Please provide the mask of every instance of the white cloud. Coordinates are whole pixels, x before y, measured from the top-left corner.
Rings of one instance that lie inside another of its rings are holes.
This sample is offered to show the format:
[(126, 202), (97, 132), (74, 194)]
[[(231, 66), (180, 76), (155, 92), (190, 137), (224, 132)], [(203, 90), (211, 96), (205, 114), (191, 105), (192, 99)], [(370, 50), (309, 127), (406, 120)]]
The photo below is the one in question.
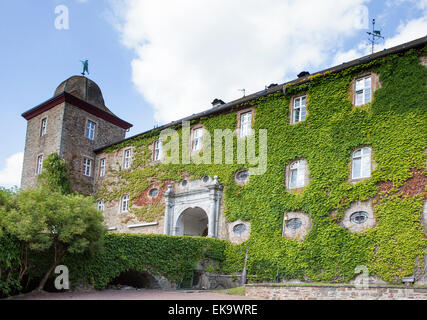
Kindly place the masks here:
[(115, 24), (120, 33), (123, 44), (136, 52), (136, 58), (132, 61), (133, 81), (137, 89), (154, 108), (156, 119), (162, 123), (180, 118), (207, 109), (214, 98), (230, 101), (240, 97), (239, 89), (245, 88), (248, 94), (264, 89), (265, 85), (295, 78), (300, 71), (316, 69), (328, 60), (331, 52), (342, 46), (343, 40), (359, 32), (367, 20), (367, 9), (364, 5), (368, 0), (350, 0), (346, 1), (324, 0), (289, 1), (279, 0), (226, 0), (206, 1), (190, 0), (172, 1), (129, 0), (125, 1), (111, 0)]
[(6, 159), (6, 165), (0, 171), (0, 186), (2, 187), (9, 188), (15, 186), (19, 187), (21, 178), (24, 152), (20, 152), (13, 155)]

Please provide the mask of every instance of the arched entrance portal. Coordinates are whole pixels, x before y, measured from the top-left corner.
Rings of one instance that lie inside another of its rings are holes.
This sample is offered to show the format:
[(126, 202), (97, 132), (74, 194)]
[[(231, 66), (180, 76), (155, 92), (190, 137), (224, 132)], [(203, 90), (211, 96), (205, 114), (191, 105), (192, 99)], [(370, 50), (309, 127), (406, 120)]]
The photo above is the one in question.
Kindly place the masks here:
[(189, 208), (183, 211), (179, 218), (177, 222), (177, 235), (194, 236), (201, 236), (206, 237), (208, 234), (208, 217), (205, 211), (198, 207), (193, 208)]

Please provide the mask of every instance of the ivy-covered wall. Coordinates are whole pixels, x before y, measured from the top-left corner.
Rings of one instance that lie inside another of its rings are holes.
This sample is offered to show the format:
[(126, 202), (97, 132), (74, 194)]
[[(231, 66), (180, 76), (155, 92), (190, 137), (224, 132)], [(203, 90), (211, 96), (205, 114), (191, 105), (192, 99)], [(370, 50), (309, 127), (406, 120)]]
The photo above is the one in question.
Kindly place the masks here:
[[(115, 145), (103, 151), (97, 158), (118, 154), (127, 147), (133, 147), (132, 170), (122, 170), (119, 163), (110, 164), (109, 176), (98, 183), (98, 198), (117, 203), (122, 194), (129, 194), (134, 204), (153, 184), (164, 188), (168, 183), (181, 181), (184, 176), (194, 179), (207, 175), (218, 176), (224, 187), (224, 213), (228, 222), (240, 220), (251, 222), (251, 235), (249, 240), (240, 245), (230, 245), (225, 248), (224, 273), (241, 272), (246, 250), (248, 250), (247, 274), (257, 276), (257, 280), (274, 279), (277, 274), (283, 279), (300, 279), (310, 281), (346, 282), (355, 277), (355, 266), (366, 265), (371, 273), (388, 282), (398, 282), (422, 266), (427, 242), (421, 221), (422, 206), (426, 197), (426, 179), (425, 174), (427, 138), (427, 68), (420, 63), (420, 57), (427, 54), (425, 48), (387, 56), (339, 72), (312, 77), (305, 83), (287, 86), (285, 94), (277, 92), (235, 107), (227, 113), (192, 121), (192, 125), (200, 123), (211, 133), (216, 129), (235, 129), (237, 122), (236, 111), (251, 106), (255, 107), (254, 130), (257, 138), (259, 129), (268, 129), (268, 165), (265, 175), (251, 176), (248, 184), (237, 185), (234, 178), (238, 169), (249, 168), (250, 164), (152, 164), (152, 143), (159, 138), (160, 130), (155, 130)], [(353, 202), (373, 200), (376, 226), (361, 233), (353, 233), (339, 224), (344, 212)], [(381, 87), (376, 91), (372, 102), (360, 107), (352, 106), (351, 83), (357, 77), (368, 72), (378, 74)], [(348, 181), (349, 177), (352, 151), (363, 146), (371, 146), (375, 169), (369, 178), (354, 184)], [(284, 178), (285, 168), (291, 161), (301, 158), (307, 160), (311, 181), (300, 194), (286, 191)], [(291, 211), (307, 213), (312, 221), (312, 228), (303, 241), (282, 238), (284, 214)], [(308, 94), (306, 121), (290, 125), (289, 110), (291, 98), (299, 94)], [(160, 220), (164, 212), (160, 202), (146, 204), (135, 211), (143, 221)], [(176, 126), (177, 131), (182, 134), (181, 128)]]

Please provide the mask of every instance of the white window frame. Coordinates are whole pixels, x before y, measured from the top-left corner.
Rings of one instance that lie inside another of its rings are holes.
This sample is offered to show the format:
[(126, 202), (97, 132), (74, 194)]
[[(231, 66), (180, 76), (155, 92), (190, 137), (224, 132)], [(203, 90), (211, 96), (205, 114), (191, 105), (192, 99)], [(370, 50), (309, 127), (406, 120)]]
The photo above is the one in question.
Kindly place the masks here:
[(252, 132), (252, 111), (248, 111), (241, 114), (240, 115), (240, 138), (244, 138), (250, 136)]
[(120, 211), (121, 213), (125, 213), (129, 211), (129, 203), (130, 199), (128, 194), (122, 196), (120, 204)]
[(97, 203), (97, 209), (100, 211), (104, 211), (104, 204), (102, 199), (100, 200), (98, 200)]
[[(364, 147), (354, 151), (352, 154), (352, 169), (351, 173), (352, 179), (363, 179), (371, 177), (372, 169), (372, 165), (371, 163), (372, 159), (371, 154), (372, 156), (372, 149), (369, 147)], [(355, 172), (355, 161), (360, 161), (359, 172)]]
[[(357, 107), (371, 102), (372, 100), (372, 75), (368, 75), (357, 79), (355, 80), (354, 95), (354, 103)], [(369, 86), (366, 85), (366, 80), (369, 79)], [(369, 91), (368, 100), (366, 96), (369, 89)], [(361, 100), (358, 99), (359, 95), (361, 98)]]
[(160, 161), (162, 157), (162, 141), (159, 139), (154, 142), (154, 161)]
[(47, 133), (47, 117), (46, 117), (41, 120), (40, 136), (42, 137), (46, 135)]
[(100, 166), (99, 177), (104, 177), (106, 172), (106, 158), (102, 158), (101, 160), (100, 158)]
[(192, 152), (196, 152), (201, 151), (202, 147), (203, 139), (203, 127), (199, 127), (194, 129), (193, 128), (192, 143)]
[[(307, 165), (306, 160), (303, 159), (292, 162), (289, 167), (289, 180), (288, 185), (289, 189), (295, 189), (305, 187), (305, 180)], [(296, 177), (296, 181), (291, 178)]]
[(43, 170), (43, 166), (44, 156), (43, 154), (37, 156), (36, 165), (36, 175), (37, 175), (41, 174)]
[(123, 168), (125, 169), (129, 169), (131, 167), (132, 153), (132, 149), (126, 149), (125, 151), (124, 149)]
[(93, 159), (87, 158), (89, 157), (84, 157), (83, 164), (83, 175), (87, 177), (91, 177), (92, 171), (92, 169)]
[(87, 122), (85, 135), (86, 137), (87, 138), (91, 140), (95, 140), (96, 128), (97, 124), (93, 121), (88, 119)]
[(307, 107), (306, 109), (307, 101), (307, 95), (303, 95), (303, 96), (296, 97), (293, 99), (292, 116), (292, 124), (295, 124), (299, 122), (305, 121), (307, 113)]

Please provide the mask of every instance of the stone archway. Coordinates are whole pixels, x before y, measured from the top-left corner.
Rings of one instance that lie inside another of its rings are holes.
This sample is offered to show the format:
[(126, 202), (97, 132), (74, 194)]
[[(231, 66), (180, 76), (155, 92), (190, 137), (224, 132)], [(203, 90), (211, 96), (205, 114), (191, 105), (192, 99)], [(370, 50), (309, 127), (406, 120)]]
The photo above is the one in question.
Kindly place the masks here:
[(208, 236), (208, 223), (209, 221), (207, 213), (202, 208), (196, 207), (194, 208), (188, 208), (183, 211), (179, 217), (177, 223), (177, 235), (192, 236)]

